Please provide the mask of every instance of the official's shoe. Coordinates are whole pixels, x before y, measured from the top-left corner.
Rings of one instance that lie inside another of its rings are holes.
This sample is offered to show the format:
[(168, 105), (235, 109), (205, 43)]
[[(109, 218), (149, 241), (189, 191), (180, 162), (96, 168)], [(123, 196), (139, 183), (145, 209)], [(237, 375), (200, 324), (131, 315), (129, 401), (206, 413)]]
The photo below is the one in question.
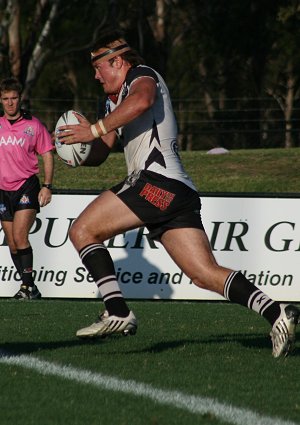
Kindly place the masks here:
[(36, 285), (32, 285), (34, 286), (32, 288), (26, 285), (21, 285), (20, 289), (19, 290), (14, 296), (15, 299), (24, 300), (24, 299), (29, 300), (39, 299), (41, 298), (41, 294)]
[(134, 335), (137, 330), (137, 321), (132, 311), (130, 311), (127, 317), (119, 317), (115, 315), (109, 316), (108, 312), (104, 311), (99, 317), (96, 322), (89, 326), (90, 327), (83, 328), (77, 331), (76, 336), (82, 338), (86, 338), (103, 337), (112, 334)]
[(286, 356), (292, 352), (294, 347), (296, 326), (299, 322), (300, 316), (300, 310), (296, 307), (290, 304), (280, 304), (281, 314), (275, 322), (270, 333), (271, 338), (273, 347), (272, 355), (276, 358), (282, 356)]

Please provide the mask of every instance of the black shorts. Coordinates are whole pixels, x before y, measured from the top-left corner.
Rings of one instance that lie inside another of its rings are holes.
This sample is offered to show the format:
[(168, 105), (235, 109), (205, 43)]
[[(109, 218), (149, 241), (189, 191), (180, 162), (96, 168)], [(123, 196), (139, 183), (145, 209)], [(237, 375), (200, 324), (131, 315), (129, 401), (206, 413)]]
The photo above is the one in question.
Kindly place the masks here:
[(201, 202), (197, 192), (178, 180), (167, 178), (159, 174), (149, 171), (143, 170), (136, 174), (132, 174), (122, 182), (110, 189), (114, 193), (136, 214), (145, 225), (149, 231), (150, 238), (157, 239), (167, 230), (175, 228), (196, 228), (204, 230), (200, 214), (201, 206)]
[(28, 209), (35, 209), (39, 214), (40, 208), (38, 200), (38, 196), (40, 189), (40, 185), (38, 177), (35, 175), (30, 176), (19, 189), (15, 191), (10, 191), (0, 190), (0, 221), (13, 221), (13, 218), (16, 211)]

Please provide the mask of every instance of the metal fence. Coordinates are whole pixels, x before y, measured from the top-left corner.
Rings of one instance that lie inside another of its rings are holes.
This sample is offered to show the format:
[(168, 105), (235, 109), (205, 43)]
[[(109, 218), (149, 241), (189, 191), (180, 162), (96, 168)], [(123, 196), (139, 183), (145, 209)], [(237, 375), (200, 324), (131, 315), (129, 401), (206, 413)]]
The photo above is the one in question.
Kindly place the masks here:
[[(178, 124), (179, 134), (179, 141), (181, 149), (194, 150), (208, 149), (217, 146), (221, 146), (230, 149), (285, 147), (289, 144), (293, 146), (300, 146), (299, 130), (300, 112), (300, 104), (294, 106), (292, 117), (287, 124), (283, 112), (276, 101), (272, 98), (233, 98), (222, 101), (222, 106), (218, 105), (219, 99), (211, 99), (211, 104), (207, 105), (204, 100), (186, 99), (172, 99), (172, 101)], [(92, 122), (103, 113), (103, 98), (85, 98), (74, 103), (74, 99), (61, 99), (31, 98), (30, 111), (43, 121), (49, 131), (53, 130), (58, 119), (63, 112), (72, 109), (80, 111)]]

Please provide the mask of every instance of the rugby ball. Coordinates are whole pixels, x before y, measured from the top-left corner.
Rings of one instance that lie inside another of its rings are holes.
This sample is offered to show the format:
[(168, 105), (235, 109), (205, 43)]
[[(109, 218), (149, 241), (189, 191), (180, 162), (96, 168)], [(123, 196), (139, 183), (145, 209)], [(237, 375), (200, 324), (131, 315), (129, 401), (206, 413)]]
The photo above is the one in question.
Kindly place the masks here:
[[(63, 162), (69, 166), (73, 167), (77, 167), (83, 164), (89, 155), (91, 150), (91, 144), (89, 143), (63, 144), (56, 136), (55, 139), (55, 143), (56, 151), (58, 155)], [(71, 110), (69, 110), (61, 115), (56, 124), (55, 131), (55, 136), (59, 135), (59, 127), (65, 125), (72, 125), (80, 123), (77, 118), (73, 112), (77, 113), (84, 117), (81, 113)]]

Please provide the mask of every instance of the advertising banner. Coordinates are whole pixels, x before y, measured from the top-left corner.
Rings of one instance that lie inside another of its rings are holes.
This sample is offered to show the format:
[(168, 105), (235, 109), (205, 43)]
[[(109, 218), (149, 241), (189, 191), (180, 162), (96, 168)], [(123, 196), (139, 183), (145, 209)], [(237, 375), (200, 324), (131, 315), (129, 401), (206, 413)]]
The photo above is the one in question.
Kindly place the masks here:
[[(252, 282), (275, 300), (286, 301), (300, 301), (300, 198), (272, 198), (225, 196), (202, 196), (202, 218), (215, 256), (219, 264), (242, 272)], [(68, 232), (72, 223), (84, 208), (94, 199), (96, 195), (87, 195), (55, 194), (50, 205), (41, 209), (31, 230), (30, 239), (34, 253), (34, 269), (35, 281), (44, 298), (98, 298), (99, 294), (96, 286), (91, 277), (86, 271), (68, 237)], [(160, 244), (149, 239), (147, 229), (141, 228), (115, 237), (105, 242), (115, 263), (116, 274), (125, 297), (135, 299), (218, 300), (224, 300), (220, 295), (196, 287), (177, 267)], [(0, 234), (0, 297), (12, 297), (19, 287), (20, 279), (12, 262), (1, 227)]]

